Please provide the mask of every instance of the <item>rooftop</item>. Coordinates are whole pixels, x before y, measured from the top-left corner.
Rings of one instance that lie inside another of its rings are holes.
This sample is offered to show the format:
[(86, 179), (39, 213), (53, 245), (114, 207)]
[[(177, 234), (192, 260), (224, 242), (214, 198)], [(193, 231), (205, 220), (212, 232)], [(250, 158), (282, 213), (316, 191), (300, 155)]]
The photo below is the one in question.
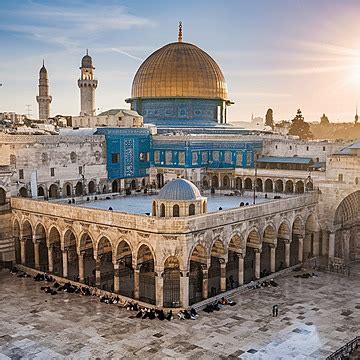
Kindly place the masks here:
[(314, 161), (310, 158), (302, 157), (285, 157), (269, 156), (265, 156), (255, 161), (258, 163), (274, 163), (293, 164), (302, 164), (309, 165)]

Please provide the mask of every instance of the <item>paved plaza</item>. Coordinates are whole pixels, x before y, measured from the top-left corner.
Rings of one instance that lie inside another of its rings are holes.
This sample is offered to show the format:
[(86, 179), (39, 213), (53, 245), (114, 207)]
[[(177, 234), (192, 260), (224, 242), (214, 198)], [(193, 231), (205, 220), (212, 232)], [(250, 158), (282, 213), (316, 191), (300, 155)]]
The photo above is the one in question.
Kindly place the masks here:
[[(277, 279), (279, 287), (252, 290), (236, 298), (237, 306), (227, 306), (219, 311), (208, 314), (201, 310), (199, 320), (167, 321), (136, 319), (134, 313), (114, 305), (101, 304), (97, 298), (63, 293), (53, 296), (43, 293), (39, 288), (45, 284), (35, 282), (30, 278), (19, 278), (3, 270), (0, 274), (1, 293), (0, 298), (0, 359), (52, 359), (71, 358), (76, 359), (99, 358), (127, 359), (140, 358), (161, 359), (165, 358), (218, 359), (232, 358), (253, 359), (322, 359), (360, 333), (360, 278), (356, 276), (347, 277), (343, 275), (318, 272), (319, 276), (307, 279), (295, 278), (293, 273)], [(272, 304), (278, 304), (280, 309), (278, 318), (271, 317)]]

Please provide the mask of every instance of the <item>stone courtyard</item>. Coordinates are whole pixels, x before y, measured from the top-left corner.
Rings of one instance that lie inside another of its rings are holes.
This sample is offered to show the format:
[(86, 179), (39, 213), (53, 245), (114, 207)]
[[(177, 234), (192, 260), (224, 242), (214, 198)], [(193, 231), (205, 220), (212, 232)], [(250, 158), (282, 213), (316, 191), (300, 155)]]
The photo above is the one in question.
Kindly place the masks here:
[[(231, 307), (227, 306), (219, 311), (208, 314), (200, 310), (200, 318), (196, 320), (179, 320), (176, 316), (173, 322), (135, 318), (136, 313), (117, 306), (100, 303), (98, 298), (63, 293), (53, 296), (43, 293), (39, 288), (45, 284), (35, 282), (30, 278), (19, 278), (3, 270), (0, 274), (1, 293), (0, 298), (0, 359), (10, 359), (113, 358), (149, 358), (153, 359), (174, 358), (216, 359), (221, 358), (264, 359), (322, 359), (360, 333), (360, 279), (355, 271), (350, 278), (340, 274), (316, 272), (320, 276), (306, 279), (294, 278), (295, 272), (276, 279), (280, 287), (251, 290), (234, 299), (238, 305)], [(277, 319), (270, 316), (273, 304), (278, 304), (280, 310)]]

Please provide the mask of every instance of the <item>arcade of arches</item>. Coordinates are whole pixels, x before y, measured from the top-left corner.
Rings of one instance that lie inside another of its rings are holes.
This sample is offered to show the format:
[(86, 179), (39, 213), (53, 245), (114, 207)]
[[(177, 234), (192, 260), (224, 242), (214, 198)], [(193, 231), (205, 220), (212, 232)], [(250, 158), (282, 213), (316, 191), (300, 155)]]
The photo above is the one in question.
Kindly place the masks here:
[(55, 222), (41, 221), (23, 216), (14, 216), (13, 227), (17, 262), (33, 268), (87, 284), (160, 307), (186, 307), (207, 298), (299, 263), (310, 255), (315, 253), (321, 248), (318, 242), (320, 229), (313, 213), (309, 213), (305, 216), (297, 215), (292, 220), (282, 219), (276, 224), (269, 222), (262, 227), (254, 226), (245, 231), (235, 230), (229, 236), (219, 235), (205, 241), (193, 239), (193, 246), (182, 245), (184, 253), (162, 255), (163, 251), (155, 251), (151, 242), (135, 241), (130, 237), (112, 232), (101, 232), (79, 227), (75, 224), (60, 226)]

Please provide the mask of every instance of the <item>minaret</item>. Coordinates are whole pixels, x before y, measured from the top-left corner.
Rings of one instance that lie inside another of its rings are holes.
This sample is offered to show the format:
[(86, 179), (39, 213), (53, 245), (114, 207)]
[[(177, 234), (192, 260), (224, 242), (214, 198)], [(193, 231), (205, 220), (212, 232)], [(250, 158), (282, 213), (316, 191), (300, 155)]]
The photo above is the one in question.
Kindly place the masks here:
[(46, 69), (44, 65), (44, 59), (43, 61), (43, 65), (40, 70), (39, 75), (39, 94), (36, 98), (37, 101), (39, 105), (39, 119), (42, 120), (47, 121), (50, 116), (50, 104), (52, 100), (52, 98), (49, 94), (48, 74)]
[(81, 70), (81, 76), (78, 81), (78, 85), (80, 89), (80, 99), (81, 107), (80, 116), (89, 115), (95, 115), (96, 110), (95, 103), (95, 91), (99, 82), (94, 78), (94, 68), (92, 62), (92, 58), (88, 54), (88, 49), (85, 56), (82, 59), (80, 70)]

